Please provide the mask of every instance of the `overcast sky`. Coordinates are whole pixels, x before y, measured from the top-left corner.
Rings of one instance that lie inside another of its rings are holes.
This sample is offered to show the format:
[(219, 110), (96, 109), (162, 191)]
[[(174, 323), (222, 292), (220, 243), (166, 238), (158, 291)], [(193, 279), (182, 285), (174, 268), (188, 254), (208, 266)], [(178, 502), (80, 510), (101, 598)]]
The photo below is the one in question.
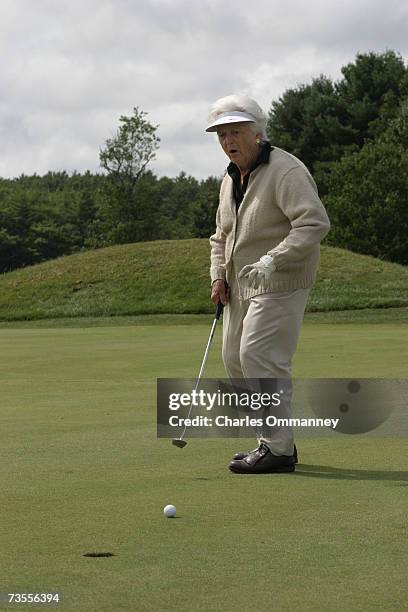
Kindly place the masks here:
[(134, 105), (148, 113), (148, 121), (159, 126), (160, 148), (150, 167), (157, 175), (177, 176), (182, 170), (198, 178), (223, 174), (227, 161), (213, 134), (205, 133), (208, 109), (215, 99), (233, 93), (246, 93), (255, 98), (265, 110), (289, 88), (306, 83), (323, 73), (337, 81), (341, 76), (340, 69), (360, 52), (396, 50), (408, 61), (408, 3), (404, 0), (259, 0), (252, 2), (244, 0), (0, 0), (0, 135), (1, 139), (0, 176), (11, 177), (55, 170), (100, 172), (99, 149), (116, 131), (120, 114), (132, 115)]

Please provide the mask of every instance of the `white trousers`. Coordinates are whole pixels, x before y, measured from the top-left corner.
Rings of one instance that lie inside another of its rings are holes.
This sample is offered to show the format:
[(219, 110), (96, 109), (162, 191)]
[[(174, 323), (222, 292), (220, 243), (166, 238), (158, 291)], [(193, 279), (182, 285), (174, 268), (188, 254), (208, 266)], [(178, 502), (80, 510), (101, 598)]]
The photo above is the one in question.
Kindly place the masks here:
[[(295, 352), (310, 288), (293, 290), (285, 292), (261, 294), (247, 300), (239, 300), (236, 287), (233, 282), (230, 287), (230, 300), (224, 309), (223, 318), (223, 338), (222, 357), (227, 374), (230, 378), (241, 379), (277, 378), (286, 379), (283, 412), (291, 417), (292, 386), (290, 381), (292, 370), (292, 359)], [(294, 442), (293, 431), (291, 427), (276, 426), (257, 434), (257, 441), (266, 443), (274, 455), (292, 455)]]

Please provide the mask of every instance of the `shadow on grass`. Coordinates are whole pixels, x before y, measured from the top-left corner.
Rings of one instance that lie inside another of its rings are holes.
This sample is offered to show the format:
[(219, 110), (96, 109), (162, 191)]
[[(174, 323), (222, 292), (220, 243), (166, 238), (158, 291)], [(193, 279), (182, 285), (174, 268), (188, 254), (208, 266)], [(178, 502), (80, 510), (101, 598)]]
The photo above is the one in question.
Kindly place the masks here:
[(340, 468), (328, 466), (305, 464), (302, 463), (297, 466), (295, 474), (299, 476), (330, 479), (351, 480), (368, 480), (391, 481), (408, 481), (408, 471), (368, 470), (348, 468)]

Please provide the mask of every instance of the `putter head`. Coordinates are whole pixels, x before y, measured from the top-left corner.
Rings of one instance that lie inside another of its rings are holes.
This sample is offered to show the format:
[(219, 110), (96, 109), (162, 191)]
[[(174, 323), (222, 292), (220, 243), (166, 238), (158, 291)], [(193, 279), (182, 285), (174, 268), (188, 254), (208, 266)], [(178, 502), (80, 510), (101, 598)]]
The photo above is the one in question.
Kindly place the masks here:
[(187, 443), (186, 441), (180, 438), (174, 438), (176, 439), (172, 439), (172, 444), (180, 448), (183, 448)]

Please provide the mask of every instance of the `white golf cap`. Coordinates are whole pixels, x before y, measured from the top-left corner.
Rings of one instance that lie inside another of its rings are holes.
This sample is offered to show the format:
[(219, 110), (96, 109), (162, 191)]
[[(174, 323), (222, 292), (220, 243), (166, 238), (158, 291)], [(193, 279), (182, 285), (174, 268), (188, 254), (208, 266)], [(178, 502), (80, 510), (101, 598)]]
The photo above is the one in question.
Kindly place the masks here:
[(256, 120), (253, 116), (248, 113), (241, 111), (229, 111), (221, 114), (217, 116), (216, 120), (207, 127), (205, 131), (208, 132), (216, 132), (218, 126), (228, 124), (242, 122), (256, 122)]

